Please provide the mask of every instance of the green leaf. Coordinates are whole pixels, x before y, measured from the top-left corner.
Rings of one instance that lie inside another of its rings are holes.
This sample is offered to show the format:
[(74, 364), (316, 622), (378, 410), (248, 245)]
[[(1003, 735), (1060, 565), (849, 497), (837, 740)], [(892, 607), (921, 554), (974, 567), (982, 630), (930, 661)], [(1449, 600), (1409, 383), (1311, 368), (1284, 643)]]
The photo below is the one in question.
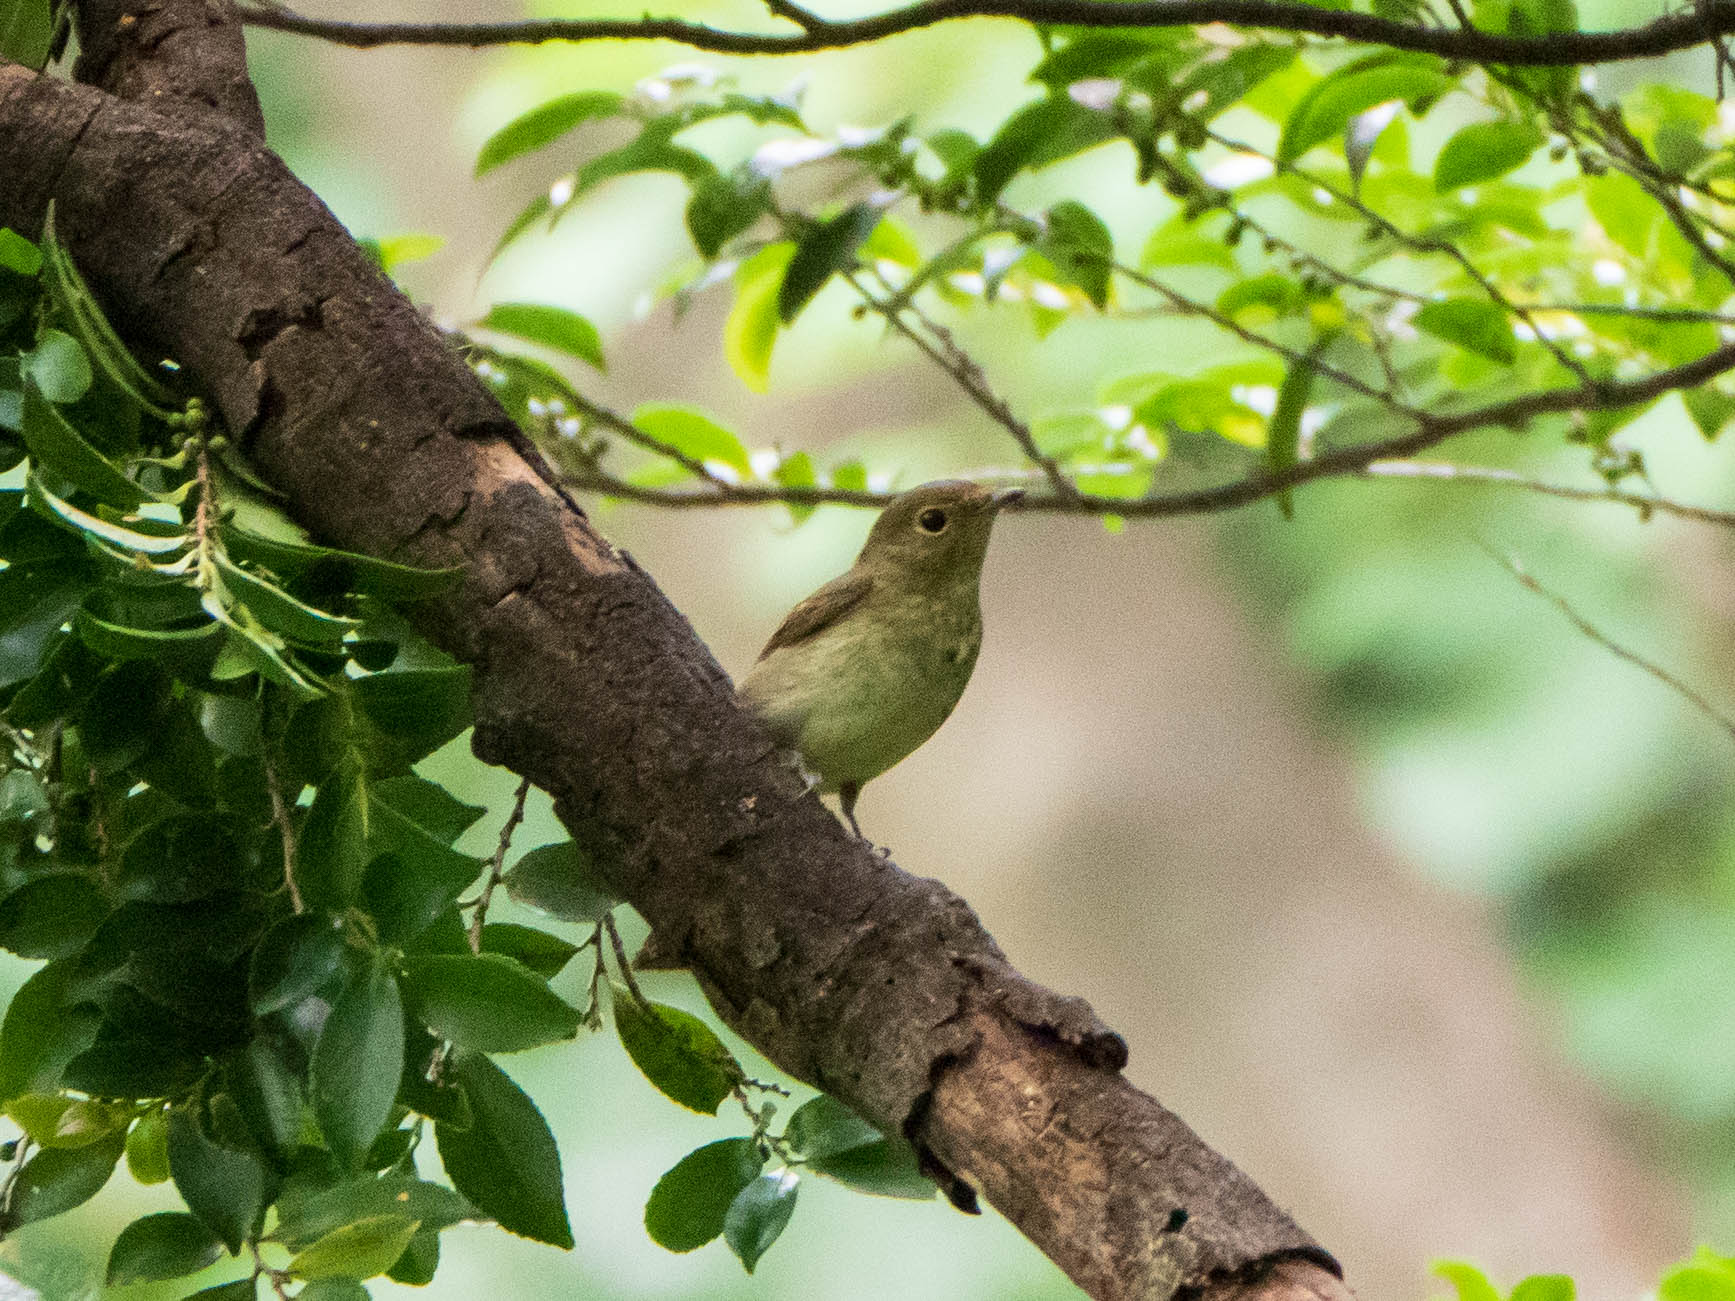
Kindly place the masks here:
[(301, 829), (292, 870), (307, 908), (339, 910), (349, 905), (359, 894), (368, 857), (368, 810), (361, 758), (351, 749), (331, 774), (320, 784)]
[(483, 952), (501, 954), (516, 960), (545, 980), (552, 980), (580, 950), (578, 946), (539, 929), (514, 923), (487, 923), (483, 929), (481, 939)]
[(77, 1148), (52, 1148), (40, 1150), (19, 1170), (8, 1205), (13, 1223), (21, 1225), (52, 1217), (77, 1207), (95, 1196), (109, 1180), (122, 1153), (124, 1140), (117, 1132), (101, 1142)]
[(771, 355), (781, 321), (778, 309), (783, 277), (796, 251), (796, 245), (788, 240), (768, 245), (741, 264), (735, 276), (736, 296), (723, 330), (724, 356), (743, 383), (753, 392), (764, 392), (768, 386)]
[(695, 184), (686, 209), (686, 224), (696, 247), (706, 259), (715, 258), (729, 240), (746, 231), (770, 209), (773, 193), (769, 179), (747, 164), (728, 175), (720, 174), (706, 178)]
[(1501, 121), (1473, 123), (1461, 129), (1449, 139), (1435, 160), (1434, 186), (1441, 193), (1501, 177), (1523, 165), (1542, 143), (1540, 135), (1530, 122)]
[(11, 1099), (6, 1103), (5, 1112), (31, 1139), (43, 1148), (73, 1148), (86, 1146), (123, 1130), (130, 1117), (130, 1110), (91, 1100), (79, 1099), (62, 1094), (26, 1094)]
[(0, 946), (22, 957), (54, 959), (77, 952), (105, 918), (110, 907), (102, 892), (89, 878), (79, 874), (57, 873), (30, 880), (0, 899)]
[(74, 625), (80, 639), (92, 650), (108, 658), (123, 661), (140, 660), (157, 664), (184, 678), (199, 680), (209, 673), (226, 635), (223, 624), (211, 621), (189, 628), (165, 629), (146, 629), (127, 627), (99, 618), (85, 609), (75, 615)]
[(694, 1111), (712, 1115), (746, 1074), (709, 1025), (681, 1009), (635, 998), (624, 986), (615, 984), (613, 1003), (615, 1026), (625, 1050), (647, 1079), (670, 1099)]
[(723, 1229), (725, 1239), (750, 1275), (764, 1254), (782, 1233), (794, 1212), (800, 1178), (790, 1169), (759, 1175), (737, 1195), (725, 1214)]
[(287, 1188), (279, 1203), (278, 1235), (291, 1250), (299, 1250), (349, 1224), (372, 1217), (395, 1215), (418, 1222), (425, 1231), (438, 1231), (464, 1220), (479, 1218), (479, 1210), (450, 1188), (399, 1173), (380, 1176), (364, 1175), (307, 1196), (293, 1196)]
[(174, 395), (158, 378), (140, 364), (110, 325), (70, 254), (57, 236), (55, 204), (50, 203), (43, 233), (43, 281), (60, 319), (73, 331), (93, 361), (138, 408), (148, 408), (165, 415), (164, 405), (174, 402)]
[(681, 176), (691, 184), (697, 184), (716, 173), (716, 167), (708, 158), (694, 150), (673, 143), (669, 137), (681, 125), (676, 118), (651, 121), (636, 139), (621, 147), (593, 157), (580, 168), (576, 176), (575, 195), (585, 193), (607, 180), (632, 173), (650, 171), (668, 172)]
[(877, 1141), (816, 1157), (810, 1162), (809, 1169), (838, 1181), (857, 1191), (874, 1195), (913, 1200), (931, 1199), (938, 1192), (935, 1183), (921, 1171), (919, 1159), (913, 1146), (899, 1139), (882, 1138)]
[(134, 510), (151, 496), (87, 441), (63, 412), (51, 404), (32, 386), (25, 387), (23, 401), (22, 435), (38, 469), (62, 478), (100, 502), (124, 510)]
[(1428, 302), (1412, 318), (1416, 327), (1457, 346), (1505, 364), (1511, 364), (1516, 358), (1516, 340), (1506, 313), (1494, 304), (1475, 299), (1460, 298)]
[(470, 694), (471, 672), (468, 666), (394, 670), (352, 678), (348, 688), (358, 711), (372, 730), (367, 742), (370, 771), (390, 774), (402, 771), (459, 735), (471, 722)]
[(558, 306), (521, 302), (495, 304), (476, 325), (481, 328), (515, 337), (582, 360), (600, 370), (606, 369), (599, 333), (591, 322), (577, 313)]
[(164, 1212), (143, 1217), (126, 1226), (116, 1238), (109, 1255), (105, 1275), (107, 1286), (173, 1279), (197, 1272), (215, 1262), (222, 1253), (222, 1245), (197, 1217), (183, 1212)]
[(833, 274), (854, 266), (856, 252), (880, 222), (881, 208), (859, 201), (831, 219), (814, 224), (801, 235), (779, 285), (777, 303), (778, 317), (784, 325), (790, 324)]
[(725, 1216), (739, 1193), (757, 1177), (765, 1161), (756, 1143), (751, 1138), (733, 1138), (714, 1141), (689, 1153), (659, 1179), (646, 1202), (643, 1221), (651, 1239), (671, 1252), (690, 1252), (722, 1235)]
[(39, 335), (35, 347), (22, 353), (20, 357), (21, 376), (50, 402), (59, 405), (74, 404), (89, 391), (93, 378), (90, 360), (77, 340), (60, 329), (46, 328)]
[[(1266, 446), (1268, 470), (1274, 474), (1281, 474), (1293, 468), (1298, 460), (1302, 420), (1309, 398), (1315, 374), (1314, 358), (1318, 348), (1293, 364), (1280, 387), (1267, 432)], [(1285, 519), (1293, 517), (1292, 490), (1285, 489), (1277, 495), (1277, 503)]]
[(335, 1229), (294, 1256), (287, 1267), (291, 1273), (303, 1279), (335, 1278), (368, 1279), (384, 1273), (398, 1260), (419, 1228), (419, 1222), (401, 1214), (387, 1214), (362, 1219)]
[(124, 1151), (129, 1172), (138, 1183), (149, 1186), (167, 1182), (171, 1176), (167, 1146), (167, 1114), (161, 1109), (147, 1113), (136, 1122), (126, 1136)]
[(310, 1281), (296, 1295), (296, 1301), (369, 1301), (370, 1294), (364, 1285), (356, 1280), (345, 1278), (324, 1278)]
[(370, 911), (382, 938), (401, 943), (423, 932), (480, 874), (484, 864), (474, 857), (457, 852), (385, 803), (370, 798), (368, 853), (371, 859), (364, 878), (364, 890)]
[(254, 1231), (266, 1203), (266, 1169), (258, 1152), (236, 1149), (207, 1136), (191, 1106), (175, 1106), (168, 1113), (167, 1155), (174, 1184), (189, 1208), (235, 1255)]
[(310, 1070), (311, 1104), (329, 1148), (341, 1166), (354, 1170), (388, 1121), (403, 1066), (405, 1044), (402, 1005), (397, 980), (378, 957), (353, 979), (333, 1007), (314, 1050)]
[(117, 774), (137, 760), (154, 741), (172, 698), (172, 683), (161, 670), (140, 660), (118, 664), (100, 676), (81, 715), (82, 737), (91, 764), (104, 776)]
[(472, 1112), (472, 1123), (463, 1130), (446, 1121), (436, 1121), (436, 1140), (443, 1165), (457, 1190), (513, 1233), (565, 1249), (574, 1245), (565, 1206), (558, 1149), (544, 1119), (530, 1098), (484, 1055), (459, 1051), (448, 1059), (448, 1076), (462, 1086)]
[(546, 981), (513, 959), (499, 954), (465, 954), (410, 958), (405, 966), (404, 990), (414, 1014), (435, 1034), (463, 1046), (485, 1052), (518, 1051), (576, 1036), (581, 1014), (550, 990)]
[(440, 1258), (440, 1246), (438, 1233), (424, 1227), (414, 1235), (405, 1251), (387, 1273), (392, 1281), (412, 1286), (425, 1286), (431, 1283), (437, 1272)]
[(382, 560), (370, 556), (268, 537), (230, 519), (223, 523), (218, 531), (230, 558), (259, 565), (284, 578), (304, 578), (321, 588), (378, 596), (394, 602), (426, 600), (446, 592), (462, 579), (462, 569), (425, 569)]
[(342, 930), (334, 918), (324, 913), (310, 912), (283, 919), (264, 933), (252, 955), (249, 976), (249, 1002), (254, 1015), (263, 1017), (292, 1006), (328, 987), (341, 971), (345, 946)]
[(373, 257), (382, 272), (392, 276), (399, 267), (424, 260), (440, 251), (446, 245), (443, 237), (425, 233), (403, 233), (371, 239), (358, 240), (358, 244)]
[(1574, 1282), (1570, 1276), (1555, 1274), (1551, 1275), (1534, 1275), (1521, 1280), (1510, 1294), (1508, 1301), (1575, 1301), (1576, 1291)]
[(647, 404), (636, 409), (631, 420), (648, 433), (694, 460), (722, 462), (746, 477), (753, 476), (749, 454), (737, 436), (703, 414), (690, 408), (660, 404)]
[(973, 163), (979, 205), (990, 205), (1021, 170), (1036, 170), (1111, 139), (1118, 133), (1112, 115), (1082, 105), (1063, 93), (1038, 100), (1018, 110), (1000, 126), (994, 137), (976, 154)]
[(236, 602), (246, 607), (259, 622), (285, 639), (323, 645), (336, 644), (360, 626), (358, 620), (328, 613), (306, 604), (265, 579), (242, 569), (219, 550), (213, 558), (222, 583)]
[(179, 533), (159, 534), (115, 523), (77, 508), (50, 491), (39, 476), (32, 471), (27, 481), (27, 498), (34, 509), (62, 522), (63, 527), (127, 551), (159, 556), (181, 550), (191, 543), (191, 536)]
[[(80, 565), (57, 564), (25, 567), (14, 566), (0, 571), (0, 688), (34, 677), (43, 664), (43, 657), (57, 639), (61, 626), (72, 616), (85, 595), (90, 578)], [(15, 704), (13, 721), (18, 721)]]
[(1657, 1291), (1657, 1301), (1735, 1301), (1735, 1259), (1717, 1254), (1701, 1245), (1689, 1261), (1668, 1271), (1663, 1277)]
[(0, 1099), (8, 1099), (27, 1092), (47, 1092), (59, 1087), (66, 1064), (89, 1048), (95, 1039), (100, 1018), (91, 1008), (67, 1006), (64, 1001), (77, 970), (74, 960), (52, 962), (33, 973), (13, 997), (0, 1024)]
[(1279, 163), (1293, 162), (1315, 146), (1343, 136), (1352, 119), (1372, 107), (1393, 100), (1401, 100), (1418, 114), (1456, 85), (1456, 80), (1442, 71), (1439, 61), (1431, 56), (1407, 54), (1377, 54), (1349, 63), (1322, 78), (1294, 105), (1285, 124), (1277, 153)]
[(486, 807), (462, 802), (439, 784), (414, 774), (384, 779), (370, 784), (369, 793), (373, 799), (392, 808), (448, 847), (466, 830), (487, 812)]
[(1480, 1270), (1464, 1262), (1438, 1261), (1431, 1266), (1433, 1273), (1451, 1283), (1457, 1291), (1457, 1301), (1502, 1301), (1496, 1289)]
[[(182, 1301), (256, 1301), (257, 1285), (255, 1277), (250, 1275), (237, 1280), (203, 1289), (186, 1297)], [(306, 1296), (305, 1290), (299, 1295)]]
[(583, 91), (562, 96), (528, 111), (498, 130), (487, 140), (478, 154), (474, 175), (479, 177), (512, 160), (545, 147), (587, 120), (613, 115), (621, 108), (622, 98), (617, 93), (598, 91)]
[(1049, 208), (1044, 217), (1044, 233), (1034, 246), (1068, 282), (1078, 286), (1098, 309), (1106, 308), (1112, 274), (1114, 253), (1112, 237), (1107, 227), (1096, 213), (1081, 203), (1068, 199)]
[(599, 882), (591, 860), (574, 841), (568, 840), (531, 849), (503, 877), (510, 898), (562, 920), (581, 923), (595, 923), (620, 901)]
[(227, 1082), (236, 1107), (251, 1133), (274, 1154), (289, 1153), (306, 1142), (308, 1114), (303, 1089), (305, 1058), (298, 1046), (292, 1049), (272, 1035), (259, 1035), (228, 1061)]
[(791, 1115), (783, 1137), (798, 1154), (813, 1160), (882, 1141), (884, 1136), (874, 1127), (841, 1102), (827, 1094), (821, 1094), (803, 1105)]
[(36, 277), (42, 262), (42, 255), (38, 246), (9, 228), (0, 227), (0, 267), (26, 277)]

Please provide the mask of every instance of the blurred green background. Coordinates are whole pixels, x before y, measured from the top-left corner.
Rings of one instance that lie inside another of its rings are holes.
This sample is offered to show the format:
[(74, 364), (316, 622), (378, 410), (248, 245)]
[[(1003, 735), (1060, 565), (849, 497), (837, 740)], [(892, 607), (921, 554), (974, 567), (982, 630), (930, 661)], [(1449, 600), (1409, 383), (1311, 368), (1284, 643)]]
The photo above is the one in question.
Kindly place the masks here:
[[(984, 582), (987, 640), (971, 691), (935, 740), (863, 796), (863, 824), (909, 870), (940, 877), (967, 897), (1024, 971), (1092, 1002), (1131, 1042), (1132, 1075), (1244, 1167), (1342, 1259), (1364, 1298), (1428, 1297), (1431, 1258), (1469, 1257), (1509, 1282), (1525, 1272), (1571, 1271), (1587, 1298), (1636, 1296), (1696, 1239), (1735, 1251), (1735, 738), (1588, 639), (1488, 556), (1508, 552), (1599, 627), (1735, 710), (1735, 547), (1708, 527), (1484, 487), (1356, 481), (1305, 488), (1290, 523), (1269, 503), (1218, 518), (1127, 526), (1019, 515), (1002, 523)], [(824, 297), (778, 347), (768, 395), (750, 395), (724, 363), (717, 340), (727, 292), (701, 295), (681, 319), (649, 292), (691, 256), (674, 177), (626, 177), (599, 190), (550, 237), (528, 240), (483, 271), (504, 222), (552, 177), (534, 160), (472, 182), (475, 148), (502, 122), (551, 95), (586, 86), (623, 87), (693, 55), (670, 46), (354, 52), (258, 33), (250, 45), (275, 144), (357, 234), (435, 233), (446, 245), (401, 278), (438, 318), (472, 320), (493, 300), (557, 301), (604, 328), (610, 372), (576, 377), (610, 406), (676, 400), (704, 406), (754, 444), (858, 455), (906, 482), (1010, 460), (1001, 434), (905, 347)], [(648, 1088), (607, 1033), (509, 1059), (560, 1136), (577, 1250), (566, 1255), (481, 1226), (451, 1232), (433, 1297), (1058, 1299), (1077, 1292), (1006, 1224), (926, 1204), (866, 1199), (812, 1180), (790, 1229), (749, 1280), (721, 1245), (673, 1257), (644, 1237), (640, 1208), (656, 1177), (691, 1147), (741, 1128), (684, 1112)], [(733, 673), (743, 671), (784, 608), (848, 564), (870, 520), (831, 509), (794, 529), (783, 510), (673, 513), (600, 505), (597, 522), (646, 566)], [(906, 113), (983, 132), (1023, 97), (1036, 42), (1018, 25), (973, 21), (831, 55), (732, 65), (743, 83), (761, 91), (803, 82), (811, 121), (873, 125)], [(1040, 340), (1020, 314), (982, 311), (960, 322), (960, 337), (1027, 416), (1090, 404), (1104, 376), (1217, 361), (1221, 342), (1187, 322), (1075, 320)], [(56, 1301), (94, 1295), (105, 1247), (121, 1224), (173, 1196), (116, 1182), (101, 1199), (0, 1246), (0, 1264)], [(1624, 433), (1666, 496), (1735, 507), (1730, 444), (1705, 444), (1671, 400)], [(1111, 147), (1022, 180), (1019, 200), (1081, 194), (1132, 248), (1166, 215), (1166, 198), (1134, 186), (1126, 153)], [(1452, 458), (1586, 483), (1583, 453), (1502, 433), (1451, 445)], [(331, 17), (507, 18), (525, 11), (512, 2), (322, 3), (305, 8)], [(470, 834), (478, 851), (492, 844), (514, 784), (455, 748), (430, 761), (496, 811)], [(1709, 62), (1696, 56), (1598, 74), (1704, 83)], [(544, 803), (517, 836), (520, 850), (559, 838)], [(649, 979), (652, 996), (701, 1007), (689, 978)], [(686, 5), (686, 16), (758, 21), (754, 6)], [(1624, 4), (1581, 5), (1587, 27), (1632, 20)], [(531, 12), (616, 12), (571, 0)]]

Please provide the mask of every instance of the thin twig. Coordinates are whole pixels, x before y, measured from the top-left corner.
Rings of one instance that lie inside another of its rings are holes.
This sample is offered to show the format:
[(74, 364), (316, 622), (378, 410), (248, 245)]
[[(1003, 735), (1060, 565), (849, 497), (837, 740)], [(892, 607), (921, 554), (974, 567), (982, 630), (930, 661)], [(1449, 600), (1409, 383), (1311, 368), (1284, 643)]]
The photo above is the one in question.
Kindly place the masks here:
[(1438, 462), (1412, 461), (1376, 461), (1362, 468), (1361, 475), (1374, 478), (1399, 478), (1511, 487), (1563, 499), (1616, 504), (1637, 510), (1643, 518), (1654, 512), (1728, 528), (1735, 528), (1735, 512), (1696, 506), (1657, 496), (1625, 492), (1611, 485), (1600, 488), (1582, 488), (1536, 480), (1507, 469)]
[(1312, 352), (1287, 345), (1242, 325), (1231, 316), (1210, 305), (1187, 297), (1145, 272), (1111, 259), (1104, 259), (1112, 270), (1130, 281), (1159, 294), (1179, 312), (1209, 320), (1215, 325), (1254, 347), (1283, 358), (1293, 366), (1307, 365), (1319, 375), (1329, 378), (1343, 387), (1384, 405), (1401, 415), (1415, 417), (1418, 413), (1391, 393), (1366, 383), (1337, 366), (1323, 362)]
[(1358, 215), (1383, 234), (1415, 253), (1442, 255), (1453, 261), (1492, 303), (1527, 326), (1538, 343), (1564, 368), (1570, 371), (1584, 385), (1597, 383), (1580, 361), (1563, 348), (1539, 326), (1528, 307), (1508, 297), (1480, 267), (1452, 241), (1413, 235), (1348, 191), (1297, 166), (1294, 162), (1209, 130), (1207, 136), (1225, 147), (1265, 158), (1278, 173), (1292, 176), (1317, 188)]
[[(957, 343), (949, 331), (928, 315), (911, 299), (906, 298), (895, 305), (871, 291), (855, 271), (844, 271), (842, 276), (857, 292), (863, 302), (949, 376), (971, 397), (978, 407), (1009, 433), (1023, 454), (1043, 472), (1056, 496), (1075, 497), (1079, 491), (1061, 470), (1054, 458), (1041, 450), (1030, 427), (1018, 417), (1005, 399), (993, 390), (976, 361)], [(919, 330), (905, 319), (905, 313), (917, 319)]]
[(1654, 57), (1703, 45), (1708, 35), (1735, 32), (1735, 0), (1709, 0), (1703, 8), (1671, 12), (1640, 26), (1603, 31), (1517, 36), (1478, 29), (1422, 26), (1370, 13), (1281, 0), (1123, 0), (1109, 5), (1096, 0), (921, 0), (855, 20), (814, 20), (795, 32), (736, 31), (674, 18), (547, 19), (494, 22), (359, 22), (308, 17), (274, 5), (237, 5), (238, 16), (249, 25), (316, 37), (362, 49), (394, 43), (472, 47), (553, 41), (666, 40), (725, 54), (788, 54), (864, 44), (944, 22), (976, 17), (1014, 18), (1038, 25), (1175, 28), (1214, 23), (1335, 38), (1484, 64), (1531, 67), (1573, 66)]
[[(1131, 499), (1081, 492), (1063, 497), (1055, 493), (1031, 494), (1007, 509), (1018, 511), (1152, 518), (1211, 513), (1238, 508), (1314, 480), (1356, 474), (1374, 462), (1408, 458), (1460, 434), (1486, 428), (1520, 429), (1539, 416), (1577, 411), (1604, 411), (1648, 402), (1669, 392), (1693, 388), (1735, 368), (1735, 341), (1691, 361), (1632, 380), (1606, 382), (1590, 390), (1578, 384), (1546, 389), (1454, 413), (1406, 412), (1412, 429), (1391, 438), (1332, 449), (1278, 471), (1264, 470), (1225, 483)], [(668, 507), (774, 504), (884, 507), (896, 494), (770, 484), (733, 484), (728, 495), (706, 490), (663, 490), (633, 485), (600, 473), (567, 477), (566, 483), (575, 488)]]
[(292, 812), (283, 792), (280, 776), (268, 748), (262, 763), (272, 809), (272, 820), (279, 830), (282, 845), (284, 882), (288, 892), (294, 913), (299, 914), (305, 910), (295, 873), (297, 850), (297, 841)]
[(1671, 672), (1640, 654), (1618, 643), (1588, 621), (1563, 597), (1547, 588), (1525, 570), (1516, 558), (1501, 553), (1478, 537), (1477, 545), (1506, 570), (1525, 588), (1553, 604), (1579, 632), (1620, 659), (1642, 670), (1675, 692), (1690, 705), (1735, 739), (1735, 719), (1722, 712), (1701, 693)]
[(565, 400), (575, 403), (578, 414), (595, 423), (611, 430), (643, 449), (673, 461), (694, 476), (715, 486), (718, 490), (727, 492), (734, 486), (730, 481), (716, 474), (702, 462), (654, 435), (620, 413), (575, 393)]
[[(622, 978), (631, 996), (641, 1004), (648, 1002), (638, 985), (613, 918), (612, 912), (603, 914), (601, 921), (602, 927), (606, 932)], [(599, 948), (599, 964), (601, 959)]]
[(473, 953), (481, 953), (483, 930), (493, 894), (500, 884), (504, 870), (504, 861), (514, 833), (524, 818), (526, 800), (533, 784), (527, 776), (521, 782), (517, 790), (512, 808), (502, 828), (496, 849), (490, 861), (488, 876), (479, 895), (474, 902), (474, 909), (468, 929), (468, 941)]

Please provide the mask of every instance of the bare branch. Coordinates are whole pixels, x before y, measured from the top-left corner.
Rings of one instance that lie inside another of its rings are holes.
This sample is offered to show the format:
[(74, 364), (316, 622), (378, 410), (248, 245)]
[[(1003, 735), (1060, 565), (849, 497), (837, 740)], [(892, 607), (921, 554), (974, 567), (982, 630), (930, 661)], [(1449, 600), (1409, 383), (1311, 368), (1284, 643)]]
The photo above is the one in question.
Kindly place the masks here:
[(481, 953), (483, 931), (494, 892), (500, 884), (504, 871), (504, 861), (516, 829), (523, 820), (526, 801), (533, 783), (525, 777), (517, 788), (512, 808), (502, 828), (495, 851), (490, 860), (488, 875), (480, 893), (474, 902), (474, 910), (468, 929), (467, 936), (471, 952)]
[(1476, 539), (1478, 545), (1527, 589), (1552, 603), (1579, 632), (1620, 659), (1640, 669), (1672, 690), (1699, 712), (1735, 739), (1735, 719), (1726, 714), (1699, 692), (1676, 675), (1635, 651), (1618, 643), (1588, 621), (1563, 597), (1546, 587), (1524, 569), (1516, 558), (1499, 552), (1483, 540)]
[(676, 18), (556, 19), (461, 23), (429, 22), (362, 22), (313, 18), (265, 3), (237, 7), (244, 21), (253, 26), (315, 37), (358, 48), (410, 44), (470, 47), (555, 41), (668, 40), (701, 50), (729, 54), (790, 54), (858, 45), (954, 20), (986, 16), (1074, 26), (1167, 28), (1214, 23), (1335, 38), (1455, 59), (1511, 66), (1570, 66), (1656, 57), (1690, 48), (1735, 31), (1735, 0), (1711, 0), (1638, 26), (1604, 31), (1514, 37), (1468, 27), (1448, 28), (1422, 26), (1367, 13), (1271, 0), (1125, 0), (1107, 5), (1096, 0), (919, 0), (912, 4), (855, 20), (796, 19), (794, 5), (769, 6), (801, 27), (799, 32), (737, 31)]
[[(1605, 411), (1648, 402), (1669, 392), (1692, 388), (1735, 368), (1735, 342), (1694, 360), (1638, 379), (1552, 388), (1457, 412), (1439, 414), (1408, 412), (1413, 429), (1392, 438), (1335, 448), (1278, 472), (1263, 471), (1221, 484), (1130, 499), (1083, 492), (1032, 494), (1007, 508), (1019, 511), (1154, 518), (1219, 512), (1250, 504), (1314, 480), (1360, 474), (1373, 464), (1407, 458), (1458, 435), (1475, 430), (1502, 427), (1520, 430), (1538, 416), (1576, 411)], [(762, 504), (884, 506), (893, 493), (763, 484), (731, 484), (726, 493), (713, 490), (643, 488), (603, 474), (568, 476), (564, 481), (569, 487), (667, 507), (706, 507)], [(1680, 506), (1673, 513), (1723, 524), (1716, 511), (1694, 516), (1700, 508)], [(1651, 509), (1668, 510), (1661, 499), (1641, 498)]]
[(1654, 512), (1722, 527), (1735, 528), (1735, 512), (1696, 506), (1657, 496), (1624, 492), (1612, 485), (1601, 488), (1581, 488), (1533, 479), (1507, 469), (1421, 461), (1377, 461), (1364, 467), (1360, 474), (1373, 478), (1420, 479), (1479, 485), (1511, 487), (1563, 499), (1616, 504), (1638, 510), (1642, 520)]
[[(1062, 471), (1053, 457), (1041, 451), (1029, 426), (1017, 416), (1005, 399), (991, 388), (979, 365), (955, 340), (949, 331), (921, 310), (911, 299), (883, 300), (863, 284), (858, 273), (845, 272), (843, 278), (857, 291), (866, 306), (884, 318), (890, 326), (911, 342), (938, 367), (955, 380), (974, 402), (1012, 437), (1026, 457), (1042, 471), (1058, 498), (1077, 498), (1078, 490)], [(904, 319), (905, 313), (917, 318), (920, 330)]]

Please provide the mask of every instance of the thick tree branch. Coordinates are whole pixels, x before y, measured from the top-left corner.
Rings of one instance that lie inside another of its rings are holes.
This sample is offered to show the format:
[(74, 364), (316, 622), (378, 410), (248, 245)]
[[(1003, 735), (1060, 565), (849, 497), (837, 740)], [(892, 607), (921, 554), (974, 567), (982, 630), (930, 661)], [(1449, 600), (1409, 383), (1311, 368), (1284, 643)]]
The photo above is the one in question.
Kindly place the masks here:
[[(1700, 45), (1735, 31), (1735, 0), (1708, 0), (1633, 28), (1527, 37), (1491, 33), (1467, 27), (1437, 29), (1361, 12), (1270, 0), (923, 0), (859, 19), (825, 20), (806, 12), (798, 31), (764, 32), (730, 30), (677, 18), (557, 19), (462, 23), (432, 22), (372, 22), (311, 18), (277, 6), (248, 5), (239, 10), (245, 22), (260, 27), (306, 35), (360, 48), (397, 44), (464, 46), (598, 40), (668, 40), (701, 50), (731, 54), (790, 54), (864, 44), (949, 21), (977, 17), (1009, 18), (1035, 24), (1162, 28), (1222, 23), (1240, 27), (1330, 37), (1476, 62), (1514, 66), (1556, 66), (1603, 63), (1659, 56)], [(788, 6), (778, 7), (783, 16), (795, 19)]]
[[(62, 235), (120, 326), (174, 356), (206, 387), (228, 426), (315, 534), (334, 544), (417, 563), (464, 565), (462, 587), (417, 613), (422, 628), (475, 669), (475, 750), (548, 789), (565, 824), (595, 852), (612, 884), (653, 924), (662, 948), (692, 968), (720, 1013), (782, 1068), (837, 1095), (882, 1127), (906, 1134), (961, 1205), (977, 1186), (1098, 1298), (1280, 1297), (1277, 1266), (1324, 1298), (1346, 1298), (1329, 1257), (1243, 1176), (1119, 1074), (1126, 1047), (1085, 1005), (1029, 983), (1010, 966), (968, 907), (939, 884), (905, 875), (843, 831), (735, 702), (727, 677), (632, 558), (615, 550), (512, 449), (516, 428), (446, 340), (377, 272), (339, 224), (261, 143), (249, 114), (218, 123), (209, 90), (243, 76), (238, 47), (208, 45), (176, 98), (141, 90), (153, 77), (117, 74), (113, 87), (146, 95), (136, 102), (0, 64), (0, 224), (34, 232), (53, 198)], [(132, 0), (132, 20), (112, 29), (123, 43), (157, 18), (185, 30), (224, 7), (209, 0)], [(122, 70), (151, 52), (135, 46), (101, 65)]]

